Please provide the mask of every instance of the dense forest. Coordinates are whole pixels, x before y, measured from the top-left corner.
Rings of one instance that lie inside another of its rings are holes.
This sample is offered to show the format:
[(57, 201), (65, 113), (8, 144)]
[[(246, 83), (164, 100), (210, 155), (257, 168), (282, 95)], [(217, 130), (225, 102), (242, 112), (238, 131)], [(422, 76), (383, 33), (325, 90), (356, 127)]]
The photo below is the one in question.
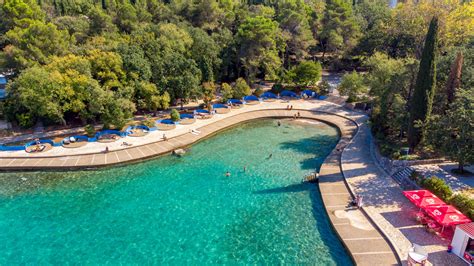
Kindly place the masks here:
[[(211, 99), (217, 87), (226, 98), (237, 97), (250, 93), (248, 86), (260, 80), (269, 80), (295, 88), (316, 85), (321, 75), (321, 69), (355, 71), (344, 76), (340, 90), (351, 102), (366, 102), (372, 106), (372, 125), (376, 136), (389, 144), (383, 148), (390, 153), (396, 153), (399, 147), (391, 151), (392, 144), (403, 145), (408, 142), (413, 151), (419, 145), (439, 145), (439, 136), (429, 132), (459, 132), (471, 129), (470, 135), (464, 135), (463, 140), (472, 146), (474, 67), (474, 3), (470, 1), (450, 0), (404, 0), (392, 9), (386, 0), (276, 0), (272, 1), (204, 0), (2, 0), (0, 12), (0, 68), (13, 74), (8, 86), (8, 98), (1, 104), (7, 119), (25, 128), (33, 127), (38, 121), (47, 124), (66, 124), (79, 121), (84, 124), (101, 122), (107, 127), (119, 127), (137, 111), (154, 111), (168, 108), (170, 104), (185, 103), (192, 99)], [(447, 127), (457, 120), (468, 123), (467, 129)], [(427, 48), (429, 26), (432, 32), (431, 51)], [(458, 138), (447, 133), (447, 138)], [(466, 117), (458, 117), (462, 111)]]

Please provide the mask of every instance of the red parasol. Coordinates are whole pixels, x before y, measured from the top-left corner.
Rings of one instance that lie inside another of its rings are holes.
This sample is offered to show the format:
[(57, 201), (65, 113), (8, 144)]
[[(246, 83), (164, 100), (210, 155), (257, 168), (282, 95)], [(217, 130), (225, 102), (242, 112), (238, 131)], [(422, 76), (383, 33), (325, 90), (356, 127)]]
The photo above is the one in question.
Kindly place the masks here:
[(440, 206), (430, 206), (425, 208), (425, 210), (428, 214), (430, 216), (439, 224), (443, 226), (447, 226), (468, 223), (472, 221), (454, 207), (450, 205), (442, 205)]
[(424, 208), (428, 206), (439, 205), (445, 205), (445, 202), (444, 202), (434, 194), (427, 190), (414, 190), (410, 191), (404, 191), (403, 194), (413, 203), (414, 203), (417, 207)]

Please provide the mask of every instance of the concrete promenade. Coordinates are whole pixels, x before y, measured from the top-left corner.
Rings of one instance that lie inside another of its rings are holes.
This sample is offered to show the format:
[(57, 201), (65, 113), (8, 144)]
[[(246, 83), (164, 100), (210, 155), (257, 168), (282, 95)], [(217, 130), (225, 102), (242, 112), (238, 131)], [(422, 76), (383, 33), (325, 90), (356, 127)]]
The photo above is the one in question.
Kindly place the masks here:
[(429, 254), (428, 259), (433, 265), (466, 265), (463, 261), (455, 255), (446, 251), (450, 241), (433, 234), (428, 233), (423, 226), (418, 224), (413, 217), (413, 214), (419, 210), (407, 199), (402, 195), (402, 190), (398, 185), (377, 163), (370, 148), (372, 145), (372, 138), (369, 127), (366, 122), (367, 117), (358, 117), (356, 120), (360, 126), (359, 132), (345, 150), (342, 155), (341, 164), (344, 176), (352, 192), (363, 197), (364, 205), (363, 209), (391, 241), (394, 244), (395, 250), (401, 259), (403, 264), (406, 264), (406, 260), (408, 256), (408, 252), (413, 243), (423, 246)]

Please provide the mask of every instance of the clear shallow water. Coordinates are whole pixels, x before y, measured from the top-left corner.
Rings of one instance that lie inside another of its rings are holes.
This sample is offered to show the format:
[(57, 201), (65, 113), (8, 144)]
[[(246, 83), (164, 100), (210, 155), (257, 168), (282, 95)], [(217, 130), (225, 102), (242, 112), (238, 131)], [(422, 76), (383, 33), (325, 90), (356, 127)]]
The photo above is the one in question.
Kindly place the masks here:
[[(167, 156), (138, 164), (104, 170), (63, 173), (30, 173), (0, 174), (0, 264), (62, 264), (66, 262), (86, 264), (257, 264), (288, 264), (347, 265), (352, 263), (332, 230), (322, 205), (317, 186), (300, 182), (303, 176), (321, 165), (324, 158), (337, 143), (338, 137), (336, 129), (325, 124), (284, 121), (279, 128), (274, 120), (261, 120), (239, 126), (195, 145), (187, 155), (182, 158)], [(226, 171), (232, 172), (230, 177), (225, 176)]]

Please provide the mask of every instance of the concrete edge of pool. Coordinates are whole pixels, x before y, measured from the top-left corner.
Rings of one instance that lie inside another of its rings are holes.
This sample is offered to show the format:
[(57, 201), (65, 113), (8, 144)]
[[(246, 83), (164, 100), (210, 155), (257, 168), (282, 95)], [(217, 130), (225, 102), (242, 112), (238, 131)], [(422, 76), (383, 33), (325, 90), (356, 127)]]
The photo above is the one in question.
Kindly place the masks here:
[[(346, 211), (346, 206), (353, 195), (349, 189), (341, 169), (341, 153), (357, 133), (358, 129), (357, 123), (349, 118), (336, 114), (320, 111), (313, 111), (301, 109), (295, 109), (291, 111), (284, 109), (264, 109), (237, 114), (221, 121), (217, 121), (199, 128), (202, 134), (196, 135), (187, 133), (162, 141), (132, 147), (107, 153), (88, 154), (48, 157), (14, 158), (0, 158), (0, 170), (5, 171), (89, 169), (130, 163), (152, 158), (166, 154), (178, 148), (189, 146), (216, 134), (221, 131), (240, 123), (252, 120), (266, 118), (292, 118), (297, 111), (301, 113), (301, 118), (317, 120), (334, 126), (339, 129), (340, 139), (337, 145), (325, 160), (321, 167), (319, 187), (324, 205), (332, 226), (343, 244), (357, 265), (395, 265), (400, 264), (400, 260), (390, 243), (365, 213), (360, 210)], [(348, 213), (348, 217), (342, 217), (335, 215), (339, 212)], [(350, 217), (358, 217), (357, 223)], [(360, 228), (362, 223), (365, 228)]]

